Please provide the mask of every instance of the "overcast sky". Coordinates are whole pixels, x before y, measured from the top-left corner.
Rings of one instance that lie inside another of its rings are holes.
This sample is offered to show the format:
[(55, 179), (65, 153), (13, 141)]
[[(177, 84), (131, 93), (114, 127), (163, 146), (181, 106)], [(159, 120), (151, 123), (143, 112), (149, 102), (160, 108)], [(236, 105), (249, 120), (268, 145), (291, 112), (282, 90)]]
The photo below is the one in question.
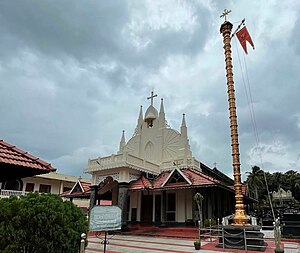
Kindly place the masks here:
[[(50, 163), (61, 173), (80, 176), (89, 158), (112, 155), (118, 151), (122, 130), (125, 130), (126, 142), (132, 137), (137, 121), (140, 105), (146, 110), (149, 104), (146, 98), (152, 90), (159, 96), (153, 103), (159, 109), (160, 98), (164, 98), (166, 117), (170, 127), (180, 130), (182, 113), (186, 113), (189, 138), (194, 157), (212, 168), (216, 162), (218, 169), (232, 176), (230, 135), (222, 37), (219, 31), (223, 19), (219, 17), (225, 7), (233, 11), (228, 18), (235, 28), (244, 17), (255, 46), (255, 51), (248, 45), (248, 56), (244, 54), (236, 39), (232, 40), (232, 55), (237, 107), (242, 174), (251, 170), (251, 166), (258, 165), (271, 172), (277, 171), (300, 170), (300, 113), (299, 109), (300, 85), (300, 1), (204, 1), (150, 0), (120, 1), (28, 0), (24, 1), (2, 0), (0, 4), (0, 118), (0, 138)], [(260, 143), (257, 145), (249, 110), (249, 101), (252, 101)], [(249, 79), (251, 96), (244, 91)]]

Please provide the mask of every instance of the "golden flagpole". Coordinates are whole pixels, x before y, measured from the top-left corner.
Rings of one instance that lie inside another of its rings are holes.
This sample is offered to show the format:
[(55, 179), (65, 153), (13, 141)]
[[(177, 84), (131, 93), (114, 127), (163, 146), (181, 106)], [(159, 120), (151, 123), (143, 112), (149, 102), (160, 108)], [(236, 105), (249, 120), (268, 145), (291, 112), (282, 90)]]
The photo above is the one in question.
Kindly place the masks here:
[(233, 26), (230, 22), (226, 20), (226, 16), (231, 12), (225, 9), (220, 17), (225, 17), (225, 21), (220, 28), (220, 32), (223, 36), (223, 40), (225, 53), (226, 77), (227, 77), (227, 89), (229, 108), (229, 113), (231, 136), (231, 142), (232, 152), (234, 179), (235, 201), (236, 201), (235, 208), (235, 213), (233, 219), (233, 225), (240, 226), (249, 225), (243, 202), (242, 187), (241, 181), (240, 166), (238, 134), (238, 129), (237, 120), (235, 99), (235, 95), (232, 65), (231, 50), (231, 31)]

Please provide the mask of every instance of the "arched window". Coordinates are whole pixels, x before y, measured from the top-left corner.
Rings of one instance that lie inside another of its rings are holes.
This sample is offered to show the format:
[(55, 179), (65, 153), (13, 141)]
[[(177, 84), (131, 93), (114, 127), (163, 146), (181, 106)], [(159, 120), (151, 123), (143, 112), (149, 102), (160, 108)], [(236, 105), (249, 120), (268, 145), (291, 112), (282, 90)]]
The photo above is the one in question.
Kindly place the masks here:
[(4, 184), (4, 185), (3, 189), (7, 190), (11, 190), (22, 191), (23, 185), (23, 184), (22, 180), (18, 179), (13, 180), (7, 181)]
[(150, 141), (146, 144), (145, 149), (145, 158), (146, 160), (150, 160), (150, 161), (154, 159), (154, 146), (152, 142)]

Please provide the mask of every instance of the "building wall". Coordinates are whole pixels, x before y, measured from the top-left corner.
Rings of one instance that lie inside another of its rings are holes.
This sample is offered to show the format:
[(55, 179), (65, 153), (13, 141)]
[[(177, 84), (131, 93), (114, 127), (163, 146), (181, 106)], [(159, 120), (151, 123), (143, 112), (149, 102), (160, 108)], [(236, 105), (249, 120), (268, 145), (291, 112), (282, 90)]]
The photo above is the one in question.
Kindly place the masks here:
[(34, 185), (33, 193), (34, 191), (39, 192), (41, 184), (42, 185), (49, 185), (51, 186), (51, 190), (50, 193), (57, 194), (57, 195), (62, 193), (64, 188), (64, 187), (71, 188), (73, 187), (75, 182), (67, 182), (59, 180), (54, 180), (42, 178), (32, 177), (30, 178), (26, 178), (22, 179), (23, 183), (23, 189), (21, 190), (25, 191), (27, 183), (33, 183)]
[(128, 218), (130, 218), (127, 220), (131, 221), (132, 215), (132, 209), (135, 208), (136, 208), (138, 212), (138, 200), (139, 194), (137, 193), (140, 193), (136, 191), (134, 192), (129, 192), (130, 201), (129, 216)]
[(185, 214), (186, 200), (186, 196), (184, 190), (179, 190), (177, 191), (176, 192), (176, 221), (179, 222), (185, 222)]
[(185, 194), (186, 198), (185, 196), (186, 206), (186, 220), (190, 220), (193, 219), (193, 189), (185, 189)]
[[(184, 223), (188, 220), (192, 220), (193, 218), (193, 189), (182, 189), (178, 190), (172, 190), (167, 193), (175, 193), (176, 195), (176, 222)], [(129, 212), (128, 221), (131, 221), (133, 208), (136, 208), (136, 221), (139, 222), (141, 221), (141, 198), (142, 192), (140, 191), (131, 191), (129, 192), (130, 200), (130, 205)], [(148, 193), (153, 196), (153, 212), (152, 221), (155, 222), (155, 196), (157, 195), (161, 195), (161, 191), (156, 191)]]

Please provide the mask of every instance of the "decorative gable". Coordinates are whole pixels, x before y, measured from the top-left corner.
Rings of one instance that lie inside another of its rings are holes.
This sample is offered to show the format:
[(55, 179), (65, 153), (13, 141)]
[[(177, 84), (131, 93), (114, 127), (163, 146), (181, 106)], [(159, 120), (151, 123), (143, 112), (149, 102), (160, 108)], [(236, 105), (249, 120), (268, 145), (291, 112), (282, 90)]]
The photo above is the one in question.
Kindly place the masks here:
[(70, 192), (70, 193), (74, 193), (81, 192), (82, 194), (83, 190), (80, 184), (80, 181), (76, 181), (78, 182), (75, 184)]
[(163, 181), (162, 187), (166, 186), (170, 184), (178, 184), (183, 185), (181, 184), (191, 185), (192, 183), (181, 171), (180, 169), (176, 168), (171, 171), (171, 172), (164, 182)]

